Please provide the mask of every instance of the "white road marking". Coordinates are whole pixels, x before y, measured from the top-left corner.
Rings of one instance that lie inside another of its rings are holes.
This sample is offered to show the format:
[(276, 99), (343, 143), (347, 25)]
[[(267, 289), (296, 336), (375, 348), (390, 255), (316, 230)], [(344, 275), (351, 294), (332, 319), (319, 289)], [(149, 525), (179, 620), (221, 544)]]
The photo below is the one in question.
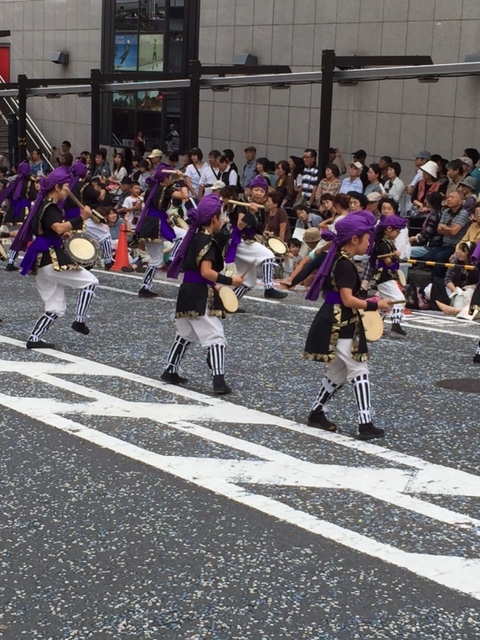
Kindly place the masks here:
[[(460, 530), (477, 530), (480, 526), (480, 520), (435, 505), (415, 496), (424, 493), (457, 496), (480, 496), (480, 477), (336, 434), (321, 432), (297, 423), (164, 383), (69, 354), (46, 351), (59, 362), (0, 361), (0, 372), (14, 372), (84, 397), (86, 402), (73, 403), (56, 401), (49, 398), (26, 398), (0, 394), (0, 404), (38, 421), (187, 481), (357, 551), (405, 569), (480, 600), (480, 558), (471, 559), (454, 556), (442, 556), (406, 552), (362, 534), (349, 530), (273, 499), (255, 493), (253, 488), (245, 489), (237, 484), (308, 487), (356, 491)], [(258, 459), (241, 461), (179, 456), (164, 456), (141, 448), (64, 417), (63, 414), (76, 414), (92, 423), (95, 415), (135, 419), (146, 418), (182, 432), (235, 449)], [(299, 433), (335, 446), (358, 450), (373, 457), (405, 465), (408, 469), (313, 464), (276, 450), (197, 424), (207, 422), (271, 425)], [(135, 381), (162, 392), (197, 401), (198, 405), (129, 402), (58, 376), (111, 376)], [(22, 342), (0, 336), (0, 342), (24, 348)]]

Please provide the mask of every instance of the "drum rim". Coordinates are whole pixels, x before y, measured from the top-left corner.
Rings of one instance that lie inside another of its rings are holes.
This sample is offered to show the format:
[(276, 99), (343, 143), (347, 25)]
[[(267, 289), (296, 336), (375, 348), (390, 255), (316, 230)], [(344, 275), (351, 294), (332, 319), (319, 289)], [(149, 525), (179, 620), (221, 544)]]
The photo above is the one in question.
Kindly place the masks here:
[(94, 253), (90, 256), (79, 256), (81, 257), (76, 256), (76, 258), (85, 261), (90, 261), (94, 259), (96, 254), (96, 248), (92, 241), (87, 238), (83, 237), (73, 237), (68, 239), (68, 243), (67, 243), (69, 251), (72, 253), (71, 245), (75, 243), (80, 243), (86, 246), (90, 246)]

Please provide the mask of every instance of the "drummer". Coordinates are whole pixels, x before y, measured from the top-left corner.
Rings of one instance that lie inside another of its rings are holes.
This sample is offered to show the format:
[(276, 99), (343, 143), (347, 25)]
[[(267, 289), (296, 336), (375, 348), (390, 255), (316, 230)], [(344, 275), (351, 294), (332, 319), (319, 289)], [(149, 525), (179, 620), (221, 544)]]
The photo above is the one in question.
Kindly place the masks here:
[[(381, 297), (404, 301), (405, 302), (393, 305), (391, 312), (392, 325), (391, 332), (402, 337), (408, 336), (401, 324), (406, 301), (402, 288), (398, 285), (399, 279), (399, 263), (400, 253), (396, 248), (395, 240), (400, 234), (401, 230), (407, 227), (408, 220), (395, 215), (381, 216), (376, 226), (375, 233), (375, 242), (370, 261), (374, 268), (374, 279), (377, 284), (377, 288)], [(377, 256), (386, 256), (381, 258)]]
[[(264, 297), (270, 299), (282, 299), (286, 297), (287, 293), (274, 289), (273, 278), (276, 262), (274, 253), (260, 242), (254, 236), (262, 236), (265, 228), (266, 220), (264, 211), (267, 199), (268, 185), (263, 176), (257, 176), (250, 184), (252, 201), (244, 206), (236, 205), (229, 214), (230, 222), (232, 226), (232, 234), (229, 246), (225, 256), (225, 263), (235, 262), (238, 273), (244, 273), (253, 265), (262, 267), (262, 278), (265, 288)], [(255, 269), (250, 268), (243, 285), (235, 289), (235, 294), (239, 300), (251, 289), (255, 286), (256, 280)], [(224, 199), (228, 199), (221, 190), (221, 194)]]
[(376, 221), (374, 216), (368, 211), (353, 212), (337, 223), (335, 233), (325, 229), (321, 237), (333, 243), (306, 296), (310, 300), (317, 300), (319, 293), (323, 292), (325, 301), (314, 318), (307, 337), (304, 358), (327, 363), (326, 375), (321, 382), (320, 389), (308, 418), (310, 426), (333, 432), (337, 431), (337, 426), (325, 414), (326, 405), (332, 396), (348, 381), (352, 384), (358, 411), (359, 439), (366, 440), (383, 437), (384, 430), (373, 425), (371, 413), (369, 371), (366, 363), (368, 352), (364, 329), (359, 310), (372, 311), (390, 308), (392, 300), (363, 300), (357, 297), (360, 287), (360, 280), (353, 257), (367, 252)]
[(203, 198), (197, 208), (190, 211), (190, 226), (167, 273), (169, 277), (176, 278), (183, 267), (184, 277), (178, 293), (175, 318), (177, 332), (167, 360), (167, 366), (161, 376), (162, 381), (177, 385), (188, 382), (187, 378), (181, 377), (178, 372), (179, 365), (187, 349), (192, 342), (198, 342), (208, 350), (207, 363), (213, 377), (213, 390), (215, 394), (229, 394), (231, 389), (224, 380), (226, 341), (221, 319), (226, 316), (218, 293), (218, 285), (241, 286), (244, 278), (238, 275), (230, 277), (221, 274), (224, 264), (221, 250), (214, 236), (222, 228), (221, 210), (222, 202), (217, 194), (213, 193)]
[(17, 235), (23, 251), (34, 235), (36, 239), (29, 245), (21, 264), (21, 275), (32, 273), (36, 276), (37, 289), (45, 305), (45, 311), (38, 319), (26, 343), (27, 349), (55, 348), (54, 344), (42, 340), (42, 336), (53, 323), (66, 312), (65, 286), (80, 290), (77, 301), (75, 319), (71, 326), (77, 332), (88, 335), (90, 331), (86, 324), (86, 319), (98, 280), (92, 273), (75, 264), (63, 248), (63, 238), (82, 228), (84, 223), (91, 216), (91, 210), (86, 206), (77, 217), (65, 222), (63, 213), (58, 204), (65, 200), (70, 177), (70, 168), (63, 166), (56, 169), (46, 177), (40, 179), (40, 191), (28, 217)]

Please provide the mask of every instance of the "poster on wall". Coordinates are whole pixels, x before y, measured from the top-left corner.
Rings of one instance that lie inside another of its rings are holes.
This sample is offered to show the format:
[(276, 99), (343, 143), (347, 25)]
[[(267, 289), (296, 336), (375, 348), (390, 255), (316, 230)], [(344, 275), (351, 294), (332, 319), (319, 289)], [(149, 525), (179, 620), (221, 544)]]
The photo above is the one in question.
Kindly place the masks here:
[(139, 71), (163, 71), (164, 36), (159, 34), (141, 34), (139, 44)]
[(137, 71), (138, 41), (138, 36), (135, 34), (115, 34), (115, 41), (114, 64), (114, 71)]

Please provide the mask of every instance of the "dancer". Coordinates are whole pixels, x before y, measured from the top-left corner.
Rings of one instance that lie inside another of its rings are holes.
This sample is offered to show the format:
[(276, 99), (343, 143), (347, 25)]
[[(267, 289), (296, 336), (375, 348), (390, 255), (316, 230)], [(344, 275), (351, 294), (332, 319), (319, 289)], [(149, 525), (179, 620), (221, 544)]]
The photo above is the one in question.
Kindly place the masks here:
[[(257, 176), (250, 184), (252, 203), (246, 203), (245, 207), (235, 206), (229, 216), (232, 227), (232, 234), (229, 247), (225, 256), (225, 263), (235, 262), (238, 272), (245, 273), (251, 264), (262, 267), (262, 278), (265, 289), (264, 296), (268, 299), (282, 299), (286, 297), (287, 293), (274, 289), (273, 278), (274, 271), (277, 263), (273, 252), (257, 240), (255, 236), (262, 236), (266, 222), (264, 206), (267, 200), (268, 184), (263, 176)], [(247, 275), (243, 284), (235, 289), (235, 294), (239, 300), (250, 290), (255, 286), (256, 280), (255, 269), (251, 269)], [(220, 193), (223, 197), (223, 189)]]
[(241, 286), (244, 278), (238, 275), (228, 277), (220, 273), (224, 266), (221, 249), (214, 236), (222, 227), (221, 212), (222, 202), (217, 194), (211, 194), (204, 197), (197, 208), (190, 212), (191, 225), (177, 253), (168, 270), (168, 277), (177, 278), (182, 267), (184, 271), (184, 278), (178, 294), (175, 319), (177, 333), (169, 353), (167, 367), (160, 377), (163, 381), (177, 385), (188, 382), (187, 378), (181, 377), (178, 372), (179, 365), (186, 351), (192, 342), (198, 342), (208, 350), (207, 363), (213, 377), (213, 390), (215, 394), (228, 394), (232, 390), (224, 380), (226, 343), (221, 318), (226, 317), (218, 292), (218, 285)]
[(318, 394), (308, 418), (308, 425), (332, 432), (338, 431), (336, 424), (328, 419), (325, 413), (326, 404), (337, 391), (348, 381), (352, 384), (358, 411), (359, 439), (366, 440), (383, 437), (385, 431), (373, 425), (371, 411), (369, 373), (367, 364), (368, 352), (362, 320), (359, 310), (372, 311), (390, 308), (392, 300), (362, 300), (356, 296), (360, 289), (360, 281), (353, 257), (367, 252), (376, 221), (374, 216), (368, 211), (352, 212), (336, 225), (336, 234), (327, 230), (322, 233), (324, 239), (332, 241), (332, 246), (318, 271), (315, 279), (306, 296), (310, 300), (317, 300), (320, 290), (324, 292), (325, 302), (315, 316), (307, 337), (304, 358), (327, 363), (327, 370)]
[[(479, 273), (479, 280), (475, 289), (471, 300), (469, 312), (472, 314), (476, 312), (480, 314), (480, 270)], [(480, 267), (480, 243), (478, 243), (471, 257), (471, 262), (476, 265)], [(475, 354), (473, 358), (473, 362), (479, 364), (480, 362), (480, 337), (477, 343)]]
[(375, 242), (370, 261), (375, 269), (374, 279), (379, 293), (382, 298), (391, 298), (397, 301), (404, 299), (403, 303), (393, 305), (391, 313), (392, 324), (391, 332), (403, 337), (408, 335), (401, 325), (406, 301), (401, 288), (398, 285), (398, 276), (400, 252), (396, 249), (395, 240), (400, 234), (401, 230), (407, 227), (408, 220), (395, 215), (389, 215), (380, 217), (375, 229)]
[(25, 221), (17, 237), (23, 251), (31, 239), (36, 236), (28, 248), (21, 264), (21, 275), (32, 273), (36, 276), (37, 289), (45, 305), (45, 311), (38, 319), (27, 341), (27, 349), (55, 348), (54, 344), (45, 342), (42, 337), (56, 319), (63, 316), (66, 312), (65, 285), (80, 290), (77, 302), (75, 319), (71, 326), (77, 332), (88, 335), (90, 331), (86, 324), (86, 319), (98, 280), (92, 273), (75, 264), (63, 248), (63, 239), (73, 231), (81, 229), (84, 223), (91, 215), (91, 210), (86, 206), (79, 215), (65, 222), (62, 210), (57, 206), (66, 198), (71, 169), (63, 166), (53, 171), (49, 176), (40, 179), (40, 192), (28, 217)]
[(158, 270), (163, 264), (163, 241), (175, 242), (176, 232), (169, 223), (167, 211), (172, 197), (181, 199), (181, 194), (172, 188), (173, 179), (172, 174), (165, 171), (171, 171), (170, 166), (161, 162), (157, 167), (154, 175), (150, 182), (150, 186), (147, 192), (144, 206), (136, 227), (136, 234), (139, 240), (143, 240), (146, 250), (151, 258), (138, 294), (139, 298), (155, 298), (159, 295), (151, 290), (154, 278)]
[[(35, 183), (31, 176), (31, 167), (29, 161), (22, 161), (18, 167), (18, 175), (0, 194), (0, 205), (7, 199), (9, 199), (9, 206), (3, 220), (3, 224), (9, 226), (10, 237), (14, 237), (14, 232), (19, 229), (30, 210), (32, 202), (36, 197)], [(6, 271), (18, 271), (19, 267), (14, 264), (19, 252), (15, 245), (15, 241), (13, 240), (9, 249)]]

